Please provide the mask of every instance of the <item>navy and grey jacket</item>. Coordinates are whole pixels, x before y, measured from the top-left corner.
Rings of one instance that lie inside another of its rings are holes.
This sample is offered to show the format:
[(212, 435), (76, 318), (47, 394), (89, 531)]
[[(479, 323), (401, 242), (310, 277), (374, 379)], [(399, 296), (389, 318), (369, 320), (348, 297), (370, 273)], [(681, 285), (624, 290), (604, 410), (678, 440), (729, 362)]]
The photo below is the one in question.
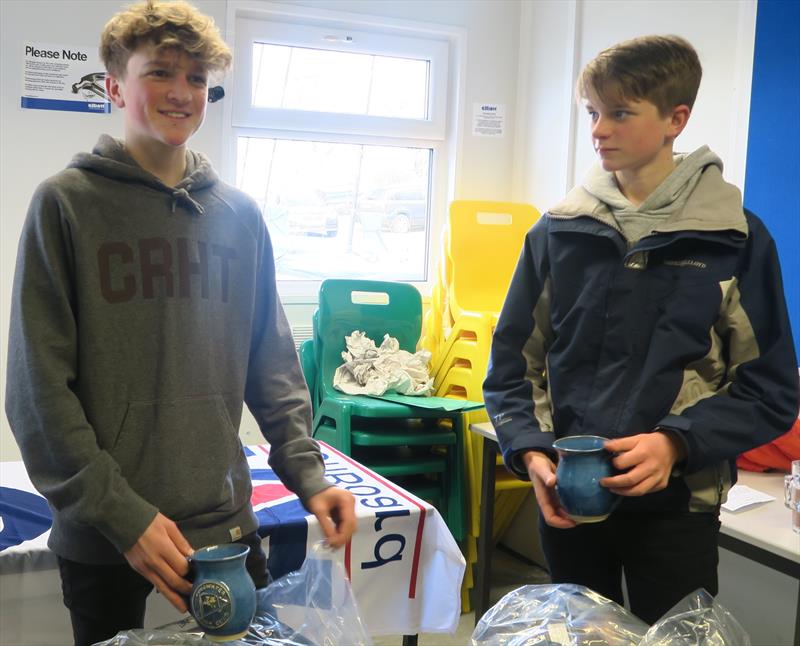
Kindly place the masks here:
[(571, 434), (593, 434), (614, 438), (649, 432), (659, 427), (676, 431), (687, 447), (687, 459), (666, 489), (638, 498), (626, 498), (621, 509), (714, 511), (720, 505), (735, 477), (735, 458), (739, 453), (769, 441), (788, 430), (798, 414), (798, 372), (775, 244), (761, 220), (742, 208), (738, 190), (723, 181), (718, 167), (708, 166), (685, 205), (629, 248), (608, 206), (581, 188), (573, 190), (564, 202), (549, 212), (529, 231), (495, 331), (484, 389), (486, 406), (495, 427), (507, 467), (523, 479), (528, 478), (519, 454), (532, 448), (552, 454), (552, 440)]

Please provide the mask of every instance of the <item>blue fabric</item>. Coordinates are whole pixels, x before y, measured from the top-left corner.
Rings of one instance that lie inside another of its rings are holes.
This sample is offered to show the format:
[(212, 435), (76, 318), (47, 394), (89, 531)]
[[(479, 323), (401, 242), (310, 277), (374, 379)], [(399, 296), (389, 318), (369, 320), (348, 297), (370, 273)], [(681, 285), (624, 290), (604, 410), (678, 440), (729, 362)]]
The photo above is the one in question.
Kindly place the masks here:
[[(272, 577), (276, 579), (301, 567), (306, 557), (308, 526), (306, 519), (308, 513), (296, 497), (287, 500), (286, 496), (292, 494), (282, 483), (271, 468), (251, 468), (251, 478), (253, 482), (253, 490), (252, 499), (256, 508), (255, 513), (259, 525), (258, 533), (262, 538), (269, 536), (268, 568)], [(243, 447), (248, 458), (257, 455), (251, 448)]]
[(44, 498), (35, 494), (15, 489), (0, 486), (0, 516), (2, 516), (4, 526), (0, 534), (0, 551), (33, 539), (47, 531), (52, 526), (52, 513)]
[(279, 479), (277, 475), (270, 469), (265, 469), (251, 468), (251, 480), (258, 481), (278, 481)]

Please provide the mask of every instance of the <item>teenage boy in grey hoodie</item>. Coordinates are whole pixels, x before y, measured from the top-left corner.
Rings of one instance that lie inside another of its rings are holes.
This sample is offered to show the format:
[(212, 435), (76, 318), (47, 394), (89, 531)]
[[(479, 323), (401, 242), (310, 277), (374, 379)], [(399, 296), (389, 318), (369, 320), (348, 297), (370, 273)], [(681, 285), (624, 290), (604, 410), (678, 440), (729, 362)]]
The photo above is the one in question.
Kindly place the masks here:
[[(722, 162), (705, 146), (688, 155), (674, 155), (673, 142), (686, 125), (700, 83), (701, 67), (695, 50), (681, 38), (652, 36), (624, 42), (600, 53), (582, 72), (577, 85), (591, 123), (592, 141), (601, 163), (529, 232), (494, 335), (489, 368), (483, 391), (509, 470), (532, 482), (541, 513), (540, 534), (553, 581), (582, 584), (622, 604), (622, 571), (633, 613), (652, 624), (685, 595), (700, 587), (717, 594), (719, 508), (735, 478), (737, 454), (778, 437), (790, 427), (798, 412), (798, 372), (774, 242), (760, 219), (742, 208), (740, 190), (722, 180)], [(600, 482), (622, 497), (617, 509), (603, 522), (576, 525), (561, 506), (556, 490), (554, 438), (583, 434), (609, 437), (605, 445), (621, 473)]]
[(48, 500), (54, 516), (49, 545), (58, 556), (65, 604), (70, 610), (76, 644), (90, 644), (143, 624), (146, 597), (154, 586), (179, 610), (186, 611), (188, 556), (200, 546), (235, 541), (250, 546), (247, 567), (258, 588), (267, 584), (268, 575), (250, 499), (249, 467), (237, 434), (245, 402), (271, 445), (270, 463), (280, 478), (319, 520), (329, 543), (336, 548), (347, 542), (356, 527), (353, 495), (328, 483), (318, 445), (309, 437), (310, 403), (289, 328), (277, 294), (271, 243), (258, 207), (248, 196), (220, 181), (206, 158), (187, 149), (187, 142), (202, 124), (207, 103), (209, 74), (228, 70), (232, 55), (211, 20), (186, 3), (150, 1), (134, 5), (114, 16), (104, 29), (100, 49), (107, 71), (106, 90), (115, 106), (125, 111), (125, 141), (102, 136), (91, 154), (78, 154), (64, 171), (42, 183), (34, 194), (20, 242), (13, 292), (8, 364), (7, 415), (32, 481)]

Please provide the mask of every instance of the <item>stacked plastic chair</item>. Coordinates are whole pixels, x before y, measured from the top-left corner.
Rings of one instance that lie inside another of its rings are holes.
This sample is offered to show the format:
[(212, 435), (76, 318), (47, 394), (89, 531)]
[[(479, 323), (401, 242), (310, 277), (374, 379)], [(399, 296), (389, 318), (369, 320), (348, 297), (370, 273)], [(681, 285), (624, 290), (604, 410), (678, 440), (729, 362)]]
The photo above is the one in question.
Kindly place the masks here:
[[(527, 232), (541, 215), (532, 205), (517, 203), (481, 201), (454, 201), (450, 207), (447, 224), (443, 237), (436, 282), (432, 288), (431, 305), (424, 321), (421, 345), (432, 353), (431, 368), (436, 395), (483, 402), (482, 384), (486, 374), (492, 335)], [(476, 562), (482, 468), (482, 437), (467, 432), (465, 438), (469, 508), (468, 533), (465, 548), (467, 562), (471, 566)], [(520, 481), (506, 471), (499, 458), (495, 474), (496, 499), (492, 538), (496, 539), (505, 531), (531, 487), (529, 483)], [(468, 566), (462, 589), (462, 609), (470, 610), (469, 590), (473, 587), (472, 568)], [(465, 414), (464, 426), (488, 420), (485, 409)]]
[(357, 329), (379, 343), (387, 333), (398, 340), (401, 350), (416, 352), (422, 324), (422, 304), (419, 292), (411, 284), (379, 281), (330, 279), (322, 282), (319, 294), (319, 308), (314, 315), (313, 338), (300, 345), (300, 358), (314, 407), (313, 436), (354, 458), (367, 467), (435, 505), (439, 510), (456, 540), (463, 540), (466, 532), (464, 436), (461, 413), (424, 408), (360, 395), (348, 395), (333, 388), (333, 375), (342, 362), (345, 338)]

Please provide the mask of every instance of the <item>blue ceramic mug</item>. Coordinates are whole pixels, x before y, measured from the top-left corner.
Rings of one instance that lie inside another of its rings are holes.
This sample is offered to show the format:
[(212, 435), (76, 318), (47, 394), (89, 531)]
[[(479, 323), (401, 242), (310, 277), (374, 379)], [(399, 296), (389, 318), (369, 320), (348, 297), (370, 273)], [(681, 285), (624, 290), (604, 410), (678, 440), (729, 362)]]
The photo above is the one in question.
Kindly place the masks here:
[(230, 641), (243, 637), (247, 632), (256, 610), (255, 586), (245, 567), (245, 561), (250, 547), (237, 543), (205, 547), (196, 551), (189, 558), (194, 571), (193, 585), (190, 597), (190, 611), (200, 627), (205, 631), (205, 637), (213, 641)]
[(562, 505), (572, 519), (580, 523), (599, 522), (607, 518), (619, 502), (620, 497), (598, 483), (601, 479), (618, 473), (612, 463), (613, 454), (603, 448), (607, 438), (591, 435), (566, 436), (553, 442), (553, 448), (558, 452), (559, 458), (556, 474), (556, 489)]

